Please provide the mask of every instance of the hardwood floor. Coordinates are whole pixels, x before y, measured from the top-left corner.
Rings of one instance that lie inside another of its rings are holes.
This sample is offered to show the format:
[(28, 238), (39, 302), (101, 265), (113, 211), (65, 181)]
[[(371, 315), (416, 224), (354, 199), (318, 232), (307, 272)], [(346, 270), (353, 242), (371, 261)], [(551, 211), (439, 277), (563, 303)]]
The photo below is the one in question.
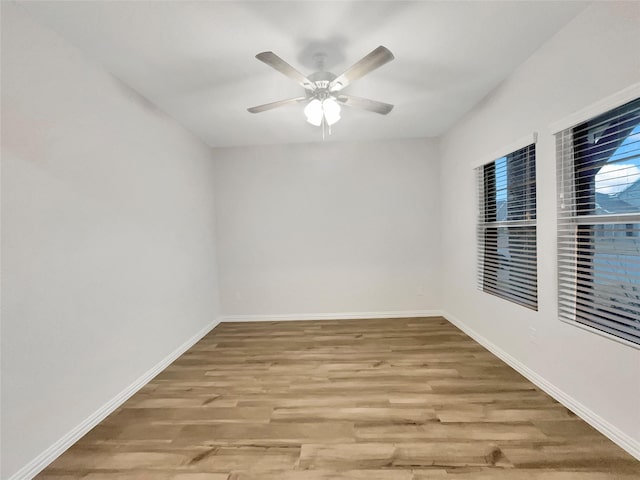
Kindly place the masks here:
[(371, 480), (486, 479), (587, 480), (640, 478), (640, 463), (442, 318), (284, 322), (222, 323), (40, 474), (38, 479), (264, 480)]

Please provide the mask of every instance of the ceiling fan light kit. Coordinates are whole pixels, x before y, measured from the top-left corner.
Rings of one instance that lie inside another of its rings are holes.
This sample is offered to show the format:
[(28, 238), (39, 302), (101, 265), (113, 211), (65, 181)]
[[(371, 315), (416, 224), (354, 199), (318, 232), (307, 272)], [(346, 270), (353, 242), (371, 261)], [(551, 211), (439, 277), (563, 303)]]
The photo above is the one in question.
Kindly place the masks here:
[(393, 55), (385, 46), (379, 46), (340, 75), (336, 76), (329, 72), (323, 71), (324, 55), (318, 55), (318, 61), (319, 71), (307, 76), (305, 76), (272, 52), (264, 52), (257, 54), (256, 58), (294, 80), (305, 89), (305, 95), (261, 105), (246, 109), (251, 113), (259, 113), (293, 103), (307, 102), (304, 113), (308, 122), (313, 125), (322, 127), (323, 139), (325, 135), (325, 128), (330, 127), (341, 119), (341, 104), (353, 108), (362, 109), (376, 113), (386, 115), (393, 109), (393, 105), (342, 93), (343, 89), (356, 80), (394, 59)]
[(333, 125), (341, 118), (340, 113), (340, 105), (332, 98), (327, 98), (322, 101), (314, 97), (307, 105), (304, 109), (304, 111), (307, 121), (314, 126), (321, 126), (323, 121), (329, 126)]

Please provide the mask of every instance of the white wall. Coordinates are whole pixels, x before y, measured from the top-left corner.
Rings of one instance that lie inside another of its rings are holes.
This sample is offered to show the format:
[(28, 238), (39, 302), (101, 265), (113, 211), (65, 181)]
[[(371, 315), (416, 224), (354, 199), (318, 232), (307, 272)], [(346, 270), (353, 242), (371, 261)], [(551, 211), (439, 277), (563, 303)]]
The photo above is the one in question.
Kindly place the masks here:
[(27, 464), (182, 344), (216, 319), (218, 312), (214, 243), (213, 165), (210, 149), (53, 33), (36, 24), (15, 5), (2, 2), (2, 398), (2, 478), (7, 478)]
[[(220, 270), (220, 301), (225, 315), (283, 315), (409, 311), (445, 309), (450, 318), (459, 320), (594, 413), (634, 445), (640, 445), (640, 358), (636, 350), (557, 320), (555, 286), (555, 156), (548, 124), (639, 80), (640, 3), (595, 3), (564, 28), (442, 139), (439, 153), (433, 140), (322, 144), (215, 150), (215, 162), (208, 148), (50, 31), (33, 22), (12, 4), (2, 3), (2, 453), (2, 478), (7, 478), (79, 424), (172, 351), (218, 317), (215, 243)], [(539, 312), (534, 312), (476, 290), (475, 235), (476, 207), (473, 168), (490, 153), (533, 131), (541, 132), (538, 148), (539, 216)]]
[(428, 140), (403, 140), (371, 143), (337, 143), (221, 149), (216, 151), (216, 209), (221, 301), (225, 315), (260, 315), (265, 316), (404, 311), (438, 309), (440, 294), (439, 178), (435, 142)]
[[(540, 376), (594, 414), (594, 419), (609, 428), (640, 455), (640, 351), (559, 321), (556, 306), (556, 189), (554, 140), (549, 130), (549, 124), (616, 92), (640, 80), (640, 3), (594, 3), (578, 16), (538, 51), (507, 80), (442, 139), (441, 150), (444, 286), (443, 308), (452, 319), (457, 319)], [(535, 312), (481, 292), (476, 289), (476, 256), (475, 249), (476, 201), (473, 169), (494, 152), (534, 131), (541, 132), (537, 148), (538, 214), (538, 257), (539, 311)]]

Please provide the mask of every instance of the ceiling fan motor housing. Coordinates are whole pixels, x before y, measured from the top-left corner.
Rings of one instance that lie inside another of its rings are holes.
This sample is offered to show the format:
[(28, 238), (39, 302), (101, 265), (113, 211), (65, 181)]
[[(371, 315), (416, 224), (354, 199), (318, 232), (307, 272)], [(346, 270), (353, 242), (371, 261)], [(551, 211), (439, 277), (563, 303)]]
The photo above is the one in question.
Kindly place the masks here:
[(330, 92), (329, 88), (330, 84), (337, 76), (331, 72), (319, 71), (309, 75), (308, 78), (312, 81), (316, 88), (312, 90), (307, 89), (306, 92), (308, 98), (316, 98), (320, 100), (323, 100), (330, 97)]

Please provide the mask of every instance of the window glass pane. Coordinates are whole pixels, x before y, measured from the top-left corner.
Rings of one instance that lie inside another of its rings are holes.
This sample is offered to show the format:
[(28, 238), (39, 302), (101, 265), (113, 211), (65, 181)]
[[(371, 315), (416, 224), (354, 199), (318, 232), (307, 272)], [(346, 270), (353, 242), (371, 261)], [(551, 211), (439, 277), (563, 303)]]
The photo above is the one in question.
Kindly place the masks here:
[(640, 118), (638, 123), (629, 135), (613, 153), (604, 165), (600, 168), (595, 176), (595, 183), (596, 199), (595, 214), (602, 214), (628, 213), (640, 211)]
[(515, 152), (507, 156), (507, 172), (508, 176), (507, 185), (508, 190), (507, 201), (508, 205), (507, 220), (534, 220), (536, 217), (536, 200), (535, 181), (536, 177), (535, 166), (535, 150), (533, 144)]
[[(622, 224), (584, 225), (579, 229), (578, 240), (580, 247), (577, 261), (578, 283), (583, 285), (578, 288), (576, 304), (579, 317), (591, 322), (598, 321), (606, 323), (610, 328), (640, 336), (640, 262), (640, 223)], [(621, 317), (622, 322), (615, 321), (615, 317)]]
[(496, 212), (496, 221), (503, 221), (507, 220), (507, 157), (502, 157), (494, 162), (495, 176), (495, 190)]
[(485, 232), (485, 241), (483, 289), (488, 292), (519, 303), (535, 308), (537, 304), (536, 227), (532, 226), (519, 226), (517, 227), (486, 227)]
[(640, 211), (640, 99), (629, 103), (576, 127), (573, 131), (573, 138), (575, 161), (575, 171), (576, 209), (579, 215), (599, 215), (632, 213)]

